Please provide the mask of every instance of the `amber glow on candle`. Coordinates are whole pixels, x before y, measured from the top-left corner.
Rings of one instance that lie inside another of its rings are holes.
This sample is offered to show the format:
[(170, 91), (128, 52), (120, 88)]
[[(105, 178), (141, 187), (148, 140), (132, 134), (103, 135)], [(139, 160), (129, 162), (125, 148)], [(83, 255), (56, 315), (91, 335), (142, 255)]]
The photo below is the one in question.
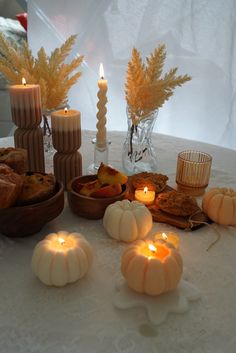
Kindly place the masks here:
[(135, 200), (144, 203), (146, 205), (150, 205), (154, 203), (155, 199), (155, 191), (148, 190), (148, 187), (144, 187), (144, 189), (142, 190), (136, 189), (135, 192)]
[(62, 245), (66, 242), (65, 241), (63, 238), (58, 238), (59, 243)]
[(156, 248), (153, 244), (149, 244), (148, 246), (149, 248), (152, 252), (156, 252), (157, 249)]
[(168, 240), (168, 236), (164, 233), (162, 233), (162, 235), (163, 239), (167, 241)]
[(138, 253), (143, 256), (147, 258), (148, 260), (155, 259), (162, 261), (169, 255), (170, 251), (165, 245), (159, 242), (155, 242), (145, 241), (138, 249)]
[(154, 242), (154, 244), (147, 242), (145, 246), (140, 248), (140, 254), (148, 258), (148, 260), (155, 259), (162, 261), (169, 255), (169, 249), (163, 244)]
[(160, 239), (171, 244), (177, 249), (179, 248), (179, 237), (176, 233), (172, 232), (159, 232), (154, 235), (154, 240), (160, 240)]
[(62, 110), (60, 110), (53, 112), (51, 116), (52, 120), (52, 129), (55, 131), (66, 132), (71, 131), (69, 132), (77, 131), (81, 129), (80, 118), (80, 112), (76, 110), (65, 108)]
[(65, 231), (60, 231), (58, 234), (54, 233), (53, 234), (52, 238), (51, 236), (51, 241), (47, 244), (46, 248), (54, 253), (55, 252), (60, 251), (60, 254), (62, 251), (65, 255), (69, 251), (77, 246), (76, 238), (75, 238), (71, 235), (67, 234), (69, 233)]

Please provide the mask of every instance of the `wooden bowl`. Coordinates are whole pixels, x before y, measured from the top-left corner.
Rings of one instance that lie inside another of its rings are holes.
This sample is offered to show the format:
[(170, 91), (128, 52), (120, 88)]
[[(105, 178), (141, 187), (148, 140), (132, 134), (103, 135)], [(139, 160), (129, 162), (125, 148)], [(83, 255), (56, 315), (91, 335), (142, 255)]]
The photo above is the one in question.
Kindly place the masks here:
[(40, 231), (45, 224), (50, 221), (57, 217), (62, 211), (64, 207), (64, 189), (62, 183), (56, 182), (56, 193), (50, 198), (44, 201), (37, 203), (29, 205), (12, 207), (0, 210), (0, 231), (1, 233), (10, 237), (23, 237), (31, 235), (36, 233)]
[(85, 175), (87, 176), (77, 177), (73, 178), (67, 185), (67, 192), (68, 202), (71, 209), (78, 216), (90, 219), (98, 219), (102, 218), (108, 205), (121, 200), (126, 197), (127, 189), (127, 185), (122, 185), (122, 192), (118, 195), (106, 198), (96, 198), (82, 195), (78, 193), (74, 190), (74, 186), (77, 181), (82, 184), (93, 181), (97, 178), (97, 175)]

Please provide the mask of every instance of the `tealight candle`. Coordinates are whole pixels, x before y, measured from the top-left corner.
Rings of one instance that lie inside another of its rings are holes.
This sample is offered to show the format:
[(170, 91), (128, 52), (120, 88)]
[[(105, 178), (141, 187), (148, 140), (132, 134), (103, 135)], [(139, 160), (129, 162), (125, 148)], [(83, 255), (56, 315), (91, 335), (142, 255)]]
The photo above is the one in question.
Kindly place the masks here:
[(121, 271), (126, 280), (129, 287), (137, 292), (152, 295), (157, 295), (175, 289), (179, 282), (182, 274), (183, 268), (182, 258), (177, 249), (173, 248), (169, 243), (158, 240), (153, 241), (149, 240), (141, 240), (129, 246), (123, 253), (121, 263)]
[(63, 286), (68, 283), (72, 283), (83, 277), (87, 273), (92, 261), (92, 248), (86, 239), (80, 233), (70, 233), (63, 231), (56, 233), (51, 233), (43, 240), (37, 244), (34, 250), (32, 258), (32, 268), (35, 275), (46, 285)]
[(172, 232), (159, 232), (154, 235), (154, 240), (160, 240), (160, 239), (171, 244), (177, 249), (179, 249), (179, 237), (176, 233)]
[(154, 203), (155, 199), (155, 191), (148, 190), (148, 187), (144, 187), (144, 189), (143, 190), (137, 189), (135, 191), (135, 200), (139, 201), (146, 205), (150, 205)]

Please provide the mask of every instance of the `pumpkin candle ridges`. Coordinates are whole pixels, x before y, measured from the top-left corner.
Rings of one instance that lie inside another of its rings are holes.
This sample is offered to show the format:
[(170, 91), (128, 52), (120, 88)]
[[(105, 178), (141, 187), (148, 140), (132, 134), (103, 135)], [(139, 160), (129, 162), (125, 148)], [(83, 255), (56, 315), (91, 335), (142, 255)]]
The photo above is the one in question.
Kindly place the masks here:
[(145, 238), (151, 229), (153, 224), (152, 217), (151, 213), (146, 206), (139, 202), (135, 201), (121, 200), (123, 201), (118, 201), (108, 206), (106, 210), (104, 215), (103, 222), (104, 227), (109, 235), (114, 239), (126, 242), (131, 242), (135, 240)]
[(236, 225), (236, 191), (232, 189), (228, 188), (214, 188), (206, 192), (203, 198), (202, 205), (203, 210), (211, 220), (219, 224), (224, 225), (232, 226)]
[(61, 232), (49, 234), (46, 238), (38, 243), (34, 250), (32, 261), (32, 269), (36, 276), (46, 285), (63, 286), (68, 283), (72, 283), (83, 277), (87, 273), (92, 261), (92, 250), (90, 245), (83, 236), (78, 233), (71, 233), (61, 231)]
[(165, 292), (170, 291), (176, 288), (182, 275), (183, 267), (182, 258), (178, 252), (171, 244), (163, 242), (159, 240), (153, 242), (149, 240), (144, 241), (140, 240), (129, 247), (124, 253), (122, 257), (121, 271), (126, 280), (129, 287), (137, 292), (152, 295), (158, 295)]

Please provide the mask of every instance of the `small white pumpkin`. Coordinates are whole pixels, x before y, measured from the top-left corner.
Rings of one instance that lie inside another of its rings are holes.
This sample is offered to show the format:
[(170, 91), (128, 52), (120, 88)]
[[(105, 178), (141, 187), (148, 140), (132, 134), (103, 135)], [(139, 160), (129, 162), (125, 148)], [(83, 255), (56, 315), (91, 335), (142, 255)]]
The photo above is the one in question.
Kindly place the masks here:
[(236, 191), (232, 189), (228, 188), (213, 188), (206, 192), (203, 198), (202, 205), (203, 210), (211, 220), (219, 224), (224, 225), (236, 225)]
[(49, 234), (46, 238), (37, 244), (34, 250), (32, 258), (32, 268), (35, 275), (45, 284), (51, 286), (63, 286), (68, 283), (72, 283), (83, 277), (87, 272), (92, 262), (92, 248), (86, 239), (80, 233), (70, 233), (62, 231), (61, 232)]
[(151, 229), (153, 224), (152, 216), (150, 212), (147, 207), (143, 204), (137, 201), (121, 200), (123, 201), (118, 201), (112, 204), (107, 207), (103, 219), (103, 223), (104, 227), (109, 235), (114, 239), (126, 242), (131, 242), (136, 240), (145, 238)]

